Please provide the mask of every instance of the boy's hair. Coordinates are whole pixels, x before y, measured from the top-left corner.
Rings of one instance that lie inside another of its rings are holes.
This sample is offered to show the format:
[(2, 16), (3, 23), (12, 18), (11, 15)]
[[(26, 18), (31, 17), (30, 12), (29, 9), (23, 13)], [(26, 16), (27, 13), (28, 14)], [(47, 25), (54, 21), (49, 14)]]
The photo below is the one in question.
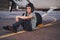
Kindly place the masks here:
[(27, 7), (31, 7), (31, 12), (35, 11), (34, 10), (34, 5), (31, 3), (29, 3), (25, 6)]

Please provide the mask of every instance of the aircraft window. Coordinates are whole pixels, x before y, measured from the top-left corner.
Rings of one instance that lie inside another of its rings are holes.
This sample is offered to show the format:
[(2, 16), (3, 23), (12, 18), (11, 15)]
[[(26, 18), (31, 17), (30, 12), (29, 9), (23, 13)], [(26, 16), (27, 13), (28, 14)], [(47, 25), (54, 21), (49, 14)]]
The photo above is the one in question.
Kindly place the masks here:
[(14, 0), (17, 1), (23, 1), (21, 0)]

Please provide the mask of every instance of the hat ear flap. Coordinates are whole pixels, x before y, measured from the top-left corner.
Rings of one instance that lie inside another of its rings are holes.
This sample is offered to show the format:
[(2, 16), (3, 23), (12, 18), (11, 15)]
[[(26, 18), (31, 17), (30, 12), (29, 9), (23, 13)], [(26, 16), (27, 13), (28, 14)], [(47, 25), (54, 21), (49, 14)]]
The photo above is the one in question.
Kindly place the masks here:
[(34, 7), (30, 9), (32, 9), (32, 13), (34, 11)]

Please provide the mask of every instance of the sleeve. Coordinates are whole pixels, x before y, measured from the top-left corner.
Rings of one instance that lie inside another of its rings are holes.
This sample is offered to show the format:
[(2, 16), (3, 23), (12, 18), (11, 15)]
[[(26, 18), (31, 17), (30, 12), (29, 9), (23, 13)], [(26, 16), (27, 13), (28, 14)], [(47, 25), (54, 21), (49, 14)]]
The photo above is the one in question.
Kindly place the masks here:
[(35, 17), (33, 16), (35, 16), (32, 12), (29, 16)]

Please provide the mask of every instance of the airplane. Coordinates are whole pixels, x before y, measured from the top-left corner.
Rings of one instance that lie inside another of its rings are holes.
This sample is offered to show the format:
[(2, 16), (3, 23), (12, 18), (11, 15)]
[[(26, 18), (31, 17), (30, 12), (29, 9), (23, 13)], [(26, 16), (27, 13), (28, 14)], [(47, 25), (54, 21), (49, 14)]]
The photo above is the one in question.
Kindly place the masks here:
[(36, 10), (37, 9), (49, 9), (51, 7), (58, 7), (59, 8), (60, 7), (59, 2), (60, 4), (60, 1), (56, 0), (13, 0), (16, 4), (16, 9), (19, 9), (19, 7), (26, 7), (26, 4), (30, 3), (29, 2), (33, 3), (33, 4)]
[(60, 5), (57, 3), (60, 3), (60, 1), (56, 0), (13, 0), (17, 5), (21, 7), (25, 7), (26, 5), (27, 3), (28, 5), (28, 2), (34, 3), (33, 4), (36, 9), (43, 8), (50, 8), (51, 6), (56, 7), (54, 6), (60, 7)]

